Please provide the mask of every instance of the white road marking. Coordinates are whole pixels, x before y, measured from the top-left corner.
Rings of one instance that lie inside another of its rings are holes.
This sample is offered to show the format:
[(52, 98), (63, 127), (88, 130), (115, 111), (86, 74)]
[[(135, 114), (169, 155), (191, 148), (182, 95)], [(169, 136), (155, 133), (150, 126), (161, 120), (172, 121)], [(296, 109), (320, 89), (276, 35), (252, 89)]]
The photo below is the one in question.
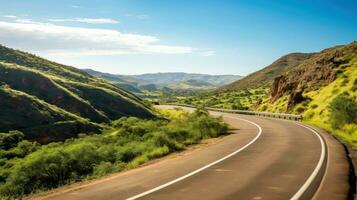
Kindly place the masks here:
[(235, 155), (248, 147), (252, 144), (261, 136), (262, 132), (262, 128), (257, 124), (251, 121), (244, 119), (236, 117), (224, 116), (227, 118), (231, 118), (241, 120), (249, 123), (252, 124), (257, 127), (259, 131), (255, 138), (248, 143), (244, 146), (235, 151), (228, 155), (220, 159), (215, 161), (187, 174), (176, 179), (159, 186), (152, 189), (139, 194), (132, 197), (127, 198), (126, 200), (134, 200), (142, 197), (152, 193), (156, 191), (160, 190), (173, 184), (183, 180), (200, 172), (208, 168), (225, 160)]
[(294, 195), (290, 200), (298, 200), (304, 193), (312, 183), (318, 174), (318, 173), (321, 169), (326, 155), (326, 151), (323, 139), (322, 138), (315, 130), (307, 126), (295, 122), (295, 124), (296, 124), (309, 130), (312, 132), (319, 138), (321, 146), (321, 153), (319, 161), (316, 167), (312, 173), (303, 185)]

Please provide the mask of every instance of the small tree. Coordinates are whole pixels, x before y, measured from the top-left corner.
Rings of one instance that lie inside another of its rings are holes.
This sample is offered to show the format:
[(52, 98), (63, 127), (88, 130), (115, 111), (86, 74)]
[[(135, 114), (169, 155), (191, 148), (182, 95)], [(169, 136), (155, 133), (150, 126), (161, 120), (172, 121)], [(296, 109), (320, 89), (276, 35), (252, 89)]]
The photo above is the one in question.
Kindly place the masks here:
[(209, 113), (205, 108), (204, 106), (197, 106), (196, 111), (195, 109), (194, 115), (199, 116), (208, 116), (209, 114)]
[(330, 120), (333, 127), (334, 128), (340, 128), (344, 126), (346, 124), (353, 124), (353, 123), (357, 124), (357, 101), (349, 96), (348, 93), (343, 93), (334, 98), (330, 104), (330, 112), (331, 110)]

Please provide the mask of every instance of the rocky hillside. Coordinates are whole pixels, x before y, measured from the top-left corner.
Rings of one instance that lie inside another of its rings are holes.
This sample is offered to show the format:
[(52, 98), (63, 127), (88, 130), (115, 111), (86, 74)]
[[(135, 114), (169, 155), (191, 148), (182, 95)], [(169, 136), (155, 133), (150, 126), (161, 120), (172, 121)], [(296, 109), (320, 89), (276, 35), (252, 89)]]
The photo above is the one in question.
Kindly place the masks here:
[(252, 88), (267, 87), (273, 82), (274, 78), (283, 74), (298, 66), (300, 64), (315, 54), (312, 53), (291, 53), (280, 58), (268, 66), (241, 79), (237, 81), (222, 87), (222, 89), (232, 90)]
[(350, 67), (354, 67), (352, 61), (355, 57), (357, 52), (357, 43), (355, 42), (349, 45), (336, 47), (327, 49), (315, 54), (308, 59), (301, 63), (298, 67), (291, 70), (285, 74), (275, 78), (271, 87), (271, 96), (272, 94), (271, 102), (274, 102), (278, 99), (286, 94), (290, 95), (289, 96), (287, 108), (288, 110), (298, 103), (305, 100), (303, 94), (308, 92), (317, 90), (331, 83), (337, 79), (339, 75), (341, 75)]
[(5, 132), (11, 130), (18, 130), (23, 131), (28, 139), (35, 139), (44, 142), (55, 140), (61, 140), (75, 135), (82, 132), (99, 132), (100, 127), (98, 123), (106, 123), (124, 116), (134, 116), (144, 118), (148, 118), (153, 116), (151, 112), (142, 102), (138, 97), (100, 79), (95, 78), (82, 71), (72, 67), (58, 64), (24, 52), (0, 46), (0, 131)]
[(271, 96), (263, 101), (258, 108), (258, 110), (274, 112), (288, 112), (303, 115), (304, 121), (324, 128), (348, 143), (357, 149), (357, 53), (357, 41), (347, 45), (339, 46), (327, 49), (315, 54), (300, 64), (299, 66), (285, 74), (275, 78), (271, 87)]

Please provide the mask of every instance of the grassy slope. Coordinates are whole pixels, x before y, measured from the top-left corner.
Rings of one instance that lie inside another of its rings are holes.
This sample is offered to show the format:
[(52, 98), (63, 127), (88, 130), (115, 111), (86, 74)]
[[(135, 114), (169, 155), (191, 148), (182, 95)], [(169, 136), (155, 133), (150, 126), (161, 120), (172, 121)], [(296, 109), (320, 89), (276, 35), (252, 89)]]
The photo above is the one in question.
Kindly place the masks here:
[(47, 103), (34, 96), (29, 95), (23, 92), (12, 89), (7, 86), (0, 86), (0, 108), (1, 112), (0, 117), (0, 130), (1, 132), (15, 129), (25, 131), (27, 139), (35, 139), (42, 143), (46, 143), (53, 140), (61, 140), (75, 135), (80, 132), (88, 132), (99, 133), (101, 127), (89, 121), (55, 106)]
[[(343, 61), (336, 67), (334, 69), (337, 74), (337, 78), (332, 82), (324, 86), (320, 86), (312, 90), (313, 89), (306, 90), (303, 94), (306, 100), (294, 106), (289, 112), (300, 114), (302, 114), (305, 122), (321, 127), (329, 131), (343, 140), (351, 144), (355, 148), (357, 148), (357, 124), (347, 124), (341, 128), (332, 128), (330, 117), (331, 114), (330, 103), (339, 95), (343, 93), (348, 93), (350, 97), (356, 101), (357, 99), (357, 52), (352, 47), (357, 45), (353, 44), (343, 49), (345, 47), (338, 47), (326, 50), (324, 51), (331, 51), (332, 54), (336, 51), (345, 52), (339, 54), (343, 55), (337, 59)], [(263, 103), (259, 106), (258, 110), (274, 112), (286, 112), (289, 93), (286, 93), (276, 101), (273, 103), (269, 102), (270, 98), (266, 98)], [(311, 83), (307, 82), (303, 84), (309, 85)], [(304, 65), (300, 67), (308, 67), (310, 66)]]
[(237, 89), (256, 88), (263, 87), (269, 87), (274, 78), (287, 72), (292, 69), (296, 67), (302, 62), (310, 57), (314, 54), (306, 53), (291, 53), (280, 58), (268, 66), (241, 79), (237, 81), (227, 85), (222, 88), (225, 89), (232, 90)]
[(89, 118), (91, 120), (95, 122), (109, 122), (108, 117), (98, 111), (90, 105), (90, 103), (81, 98), (77, 95), (75, 93), (71, 92), (44, 74), (39, 71), (16, 65), (13, 64), (3, 63), (0, 62), (0, 81), (5, 83), (14, 89), (23, 91), (29, 94), (37, 97), (51, 104), (55, 105), (85, 118)]
[(209, 107), (221, 108), (228, 109), (239, 109), (244, 110), (246, 109), (253, 110), (259, 102), (262, 99), (268, 96), (269, 89), (265, 88), (254, 88), (256, 89), (235, 90), (231, 91), (223, 90), (215, 91), (208, 93), (204, 93), (199, 95), (185, 96), (177, 97), (169, 99), (168, 102), (172, 102), (184, 104), (203, 105)]
[[(344, 140), (352, 144), (357, 149), (357, 124), (352, 124), (346, 125), (340, 129), (334, 129), (329, 121), (330, 112), (329, 106), (332, 100), (342, 93), (346, 92), (356, 100), (357, 100), (357, 61), (357, 57), (355, 57), (355, 64), (349, 67), (333, 82), (327, 86), (322, 88), (317, 91), (312, 91), (305, 94), (313, 100), (306, 105), (307, 109), (302, 113), (306, 121), (326, 129), (327, 130), (340, 137)], [(300, 108), (298, 107), (303, 107), (303, 105), (296, 105), (295, 112)]]
[[(134, 116), (142, 118), (154, 117), (149, 108), (136, 96), (100, 79), (93, 77), (82, 71), (72, 67), (59, 64), (41, 58), (21, 51), (10, 49), (0, 45), (0, 85), (4, 85), (14, 90), (8, 90), (9, 92), (20, 91), (27, 95), (59, 108), (55, 111), (59, 116), (63, 110), (70, 113), (81, 119), (87, 119), (91, 122), (102, 123), (107, 123), (123, 116)], [(38, 127), (38, 135), (44, 135), (47, 131), (49, 135), (58, 134), (61, 130), (55, 128), (51, 129), (51, 123), (46, 124), (43, 120), (42, 129), (37, 126), (36, 119), (29, 118), (25, 124), (24, 121), (7, 121), (14, 126), (0, 127), (4, 131), (15, 129), (22, 126), (22, 131), (33, 134), (29, 130), (33, 125)], [(77, 133), (88, 130), (92, 130), (92, 123), (82, 123), (77, 121), (70, 124), (67, 123), (69, 130), (62, 130), (72, 133), (77, 131)], [(0, 112), (2, 118), (14, 119), (11, 113), (19, 113), (19, 108), (12, 106), (12, 112)], [(32, 105), (32, 101), (28, 99), (23, 99), (23, 104)], [(0, 110), (4, 110), (5, 106), (0, 104)], [(43, 113), (38, 111), (37, 115), (42, 115)]]
[[(272, 103), (268, 87), (263, 87), (251, 89), (222, 90), (204, 94), (182, 97), (170, 98), (171, 102), (191, 104), (202, 104), (206, 106), (231, 109), (245, 109), (284, 113), (289, 112), (303, 115), (305, 122), (313, 124), (326, 129), (357, 148), (357, 124), (348, 124), (340, 128), (332, 128), (330, 116), (331, 114), (330, 104), (337, 96), (347, 92), (352, 99), (357, 100), (357, 56), (356, 47), (357, 43), (352, 43), (348, 45), (335, 47), (326, 49), (319, 53), (309, 54), (301, 54), (306, 57), (303, 58), (298, 63), (294, 57), (291, 62), (296, 64), (290, 66), (288, 70), (284, 69), (285, 73), (267, 73), (277, 66), (278, 63), (290, 63), (281, 61), (291, 56), (291, 54), (283, 57), (266, 68), (243, 79), (237, 82), (239, 88), (247, 86), (252, 86), (267, 85), (270, 81), (262, 81), (261, 77), (266, 77), (267, 74), (273, 74), (286, 76), (287, 84), (282, 86), (287, 90)], [(305, 101), (297, 104), (291, 109), (287, 110), (289, 97), (294, 90), (299, 90), (304, 87), (304, 93)], [(335, 81), (329, 82), (333, 76), (336, 76)], [(275, 76), (271, 76), (268, 80), (273, 80)]]
[(257, 106), (263, 99), (268, 98), (269, 88), (275, 77), (279, 76), (295, 68), (304, 61), (308, 59), (315, 54), (307, 53), (291, 53), (280, 58), (268, 66), (241, 79), (237, 81), (227, 85), (216, 91), (201, 95), (197, 97), (183, 97), (175, 99), (171, 97), (171, 101), (181, 103), (204, 104), (207, 106), (220, 108), (233, 109), (247, 109), (254, 110)]

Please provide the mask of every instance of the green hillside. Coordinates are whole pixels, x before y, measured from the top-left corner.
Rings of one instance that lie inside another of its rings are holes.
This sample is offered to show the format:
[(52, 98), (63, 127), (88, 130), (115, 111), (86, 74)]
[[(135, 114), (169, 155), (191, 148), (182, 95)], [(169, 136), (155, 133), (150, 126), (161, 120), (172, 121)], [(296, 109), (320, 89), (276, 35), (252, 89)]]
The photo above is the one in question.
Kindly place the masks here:
[(179, 94), (176, 95), (166, 99), (162, 99), (162, 103), (171, 103), (188, 104), (201, 106), (202, 105), (207, 107), (222, 108), (227, 109), (250, 110), (254, 110), (259, 103), (260, 103), (262, 99), (268, 97), (269, 93), (269, 89), (265, 88), (257, 88), (253, 89), (231, 90), (219, 90), (208, 92), (204, 92), (199, 94), (197, 93), (190, 93), (181, 95)]
[(326, 49), (320, 52), (311, 54), (291, 54), (284, 56), (267, 67), (219, 90), (208, 93), (196, 94), (185, 96), (178, 96), (172, 97), (164, 102), (202, 105), (211, 107), (231, 109), (243, 109), (273, 112), (302, 114), (305, 122), (313, 124), (326, 129), (357, 148), (357, 41), (350, 44), (338, 46)]
[(357, 41), (347, 45), (339, 46), (321, 51), (302, 63), (295, 69), (282, 76), (276, 78), (272, 86), (271, 97), (266, 99), (258, 108), (259, 110), (275, 112), (287, 112), (301, 114), (306, 122), (319, 126), (328, 130), (352, 145), (357, 149), (357, 52)]
[(299, 64), (308, 59), (315, 54), (309, 53), (291, 53), (280, 58), (268, 66), (241, 79), (237, 81), (222, 87), (222, 89), (234, 90), (239, 89), (255, 88), (264, 87), (269, 87), (275, 77), (279, 76), (298, 66)]
[(98, 123), (106, 123), (124, 116), (133, 116), (143, 118), (149, 118), (154, 117), (150, 109), (146, 107), (138, 97), (98, 78), (93, 77), (82, 71), (72, 67), (58, 64), (24, 52), (0, 46), (0, 84), (2, 85), (0, 89), (0, 119), (5, 119), (0, 122), (0, 131), (18, 130), (23, 131), (27, 139), (33, 139), (45, 142), (55, 140), (59, 140), (76, 135), (82, 132), (99, 132), (100, 127)]

